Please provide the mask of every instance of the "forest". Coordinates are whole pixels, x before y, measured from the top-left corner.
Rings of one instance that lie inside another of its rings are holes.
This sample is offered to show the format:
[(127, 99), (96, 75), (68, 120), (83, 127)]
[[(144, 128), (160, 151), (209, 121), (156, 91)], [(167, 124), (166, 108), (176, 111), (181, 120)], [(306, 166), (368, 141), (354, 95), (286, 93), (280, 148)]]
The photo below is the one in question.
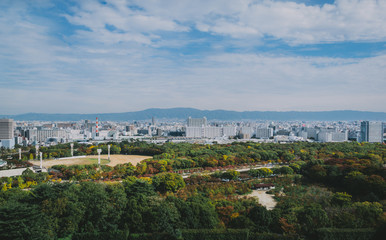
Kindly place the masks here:
[[(262, 144), (250, 142), (242, 143), (204, 145), (184, 143), (168, 143), (159, 145), (138, 141), (92, 145), (74, 144), (75, 155), (95, 155), (98, 148), (102, 148), (102, 154), (107, 154), (107, 144), (111, 145), (111, 154), (131, 154), (153, 156), (134, 166), (128, 162), (114, 167), (93, 165), (55, 166), (47, 173), (34, 173), (28, 169), (21, 176), (0, 179), (0, 239), (180, 239), (239, 239), (243, 240), (288, 239), (384, 239), (386, 226), (386, 188), (385, 177), (386, 145), (354, 142), (340, 143), (322, 143)], [(0, 158), (7, 159), (11, 166), (19, 167), (31, 165), (27, 160), (35, 158), (35, 148), (23, 147), (21, 161), (15, 150), (2, 149)], [(256, 198), (248, 196), (259, 186), (275, 186), (267, 192), (276, 200), (276, 207), (268, 209)], [(71, 156), (69, 143), (39, 148), (45, 159)]]

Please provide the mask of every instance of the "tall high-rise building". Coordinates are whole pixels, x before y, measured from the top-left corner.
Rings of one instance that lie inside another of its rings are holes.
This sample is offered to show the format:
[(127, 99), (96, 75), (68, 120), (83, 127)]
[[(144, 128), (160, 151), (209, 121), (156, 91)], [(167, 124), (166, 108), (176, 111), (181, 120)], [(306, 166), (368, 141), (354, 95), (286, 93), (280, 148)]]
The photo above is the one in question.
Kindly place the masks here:
[(14, 129), (15, 125), (13, 120), (11, 119), (0, 119), (0, 145), (1, 147), (10, 148), (14, 148), (15, 142), (14, 133)]
[(0, 139), (13, 139), (14, 137), (14, 121), (11, 119), (0, 119)]
[(383, 126), (382, 122), (376, 122), (362, 121), (361, 123), (360, 142), (368, 142), (372, 143), (379, 142), (383, 142)]
[(187, 120), (187, 127), (206, 127), (207, 125), (207, 121), (206, 117), (200, 118), (193, 118), (189, 117)]

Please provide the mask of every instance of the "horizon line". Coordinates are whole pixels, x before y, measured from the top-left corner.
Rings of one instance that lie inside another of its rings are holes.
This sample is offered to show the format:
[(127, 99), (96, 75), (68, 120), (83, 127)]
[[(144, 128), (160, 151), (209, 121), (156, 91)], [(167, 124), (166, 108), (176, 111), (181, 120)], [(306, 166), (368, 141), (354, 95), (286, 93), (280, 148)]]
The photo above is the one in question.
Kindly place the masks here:
[(308, 113), (331, 112), (358, 112), (381, 113), (386, 113), (386, 112), (380, 111), (358, 110), (350, 110), (346, 109), (336, 110), (319, 110), (321, 111), (313, 110), (282, 110), (284, 111), (276, 110), (242, 110), (244, 111), (237, 110), (215, 109), (212, 110), (195, 108), (191, 107), (173, 107), (169, 108), (148, 108), (141, 110), (128, 111), (116, 112), (112, 112), (84, 113), (54, 113), (34, 112), (30, 112), (15, 114), (1, 114), (0, 116), (17, 116), (30, 114), (34, 114), (57, 115), (86, 115), (109, 114), (117, 114), (128, 113), (141, 112), (151, 110), (162, 110), (183, 109), (187, 109), (203, 111), (217, 111), (236, 112), (240, 113), (251, 112), (271, 112), (282, 113), (299, 112)]

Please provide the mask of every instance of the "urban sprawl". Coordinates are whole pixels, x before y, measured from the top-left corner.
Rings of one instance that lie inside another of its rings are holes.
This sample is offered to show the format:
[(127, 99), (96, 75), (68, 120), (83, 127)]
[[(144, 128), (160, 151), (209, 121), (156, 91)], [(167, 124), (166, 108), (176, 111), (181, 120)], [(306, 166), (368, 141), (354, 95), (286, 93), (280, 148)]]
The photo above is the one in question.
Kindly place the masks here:
[(60, 143), (77, 142), (87, 144), (98, 142), (136, 140), (162, 144), (166, 142), (185, 142), (207, 144), (219, 143), (225, 144), (237, 141), (269, 142), (282, 143), (302, 141), (315, 142), (344, 142), (348, 141), (369, 142), (384, 142), (386, 138), (386, 123), (381, 122), (361, 121), (312, 122), (296, 121), (279, 122), (257, 121), (241, 121), (237, 122), (209, 121), (205, 118), (189, 118), (185, 121), (159, 121), (154, 117), (148, 121), (114, 122), (95, 119), (95, 121), (85, 120), (74, 122), (13, 121), (12, 119), (0, 119), (0, 147), (15, 149), (15, 145), (26, 146), (30, 145), (49, 146)]

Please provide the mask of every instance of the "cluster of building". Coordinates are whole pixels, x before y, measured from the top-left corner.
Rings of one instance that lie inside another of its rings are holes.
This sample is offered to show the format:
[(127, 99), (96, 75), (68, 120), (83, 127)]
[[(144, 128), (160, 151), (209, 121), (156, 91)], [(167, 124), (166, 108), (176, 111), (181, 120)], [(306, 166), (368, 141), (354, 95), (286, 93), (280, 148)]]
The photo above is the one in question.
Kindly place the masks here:
[(159, 143), (170, 141), (178, 142), (180, 141), (208, 143), (212, 142), (225, 143), (236, 141), (281, 142), (307, 141), (328, 142), (343, 142), (348, 141), (371, 142), (385, 142), (386, 124), (381, 122), (360, 121), (348, 122), (317, 122), (285, 121), (281, 122), (251, 121), (228, 122), (224, 121), (209, 121), (205, 118), (189, 118), (185, 121), (164, 121), (158, 124), (153, 116), (152, 121), (116, 122), (106, 121), (100, 122), (97, 117), (96, 121), (84, 120), (76, 122), (15, 122), (11, 119), (0, 119), (0, 147), (12, 148), (16, 145), (51, 145), (68, 142), (111, 141), (119, 141), (137, 139)]
[(383, 142), (386, 128), (385, 123), (377, 122), (361, 121), (359, 126), (357, 122), (347, 123), (349, 122), (311, 122), (307, 123), (299, 122), (281, 122), (266, 124), (268, 123), (250, 122), (246, 123), (244, 122), (234, 124), (217, 126), (219, 124), (209, 125), (206, 118), (194, 119), (190, 118), (187, 120), (186, 137), (191, 138), (207, 138), (230, 137), (244, 139), (258, 139), (267, 140), (271, 139), (277, 142), (284, 141), (309, 141), (307, 140), (322, 142), (343, 142), (351, 140), (355, 140), (361, 142)]

